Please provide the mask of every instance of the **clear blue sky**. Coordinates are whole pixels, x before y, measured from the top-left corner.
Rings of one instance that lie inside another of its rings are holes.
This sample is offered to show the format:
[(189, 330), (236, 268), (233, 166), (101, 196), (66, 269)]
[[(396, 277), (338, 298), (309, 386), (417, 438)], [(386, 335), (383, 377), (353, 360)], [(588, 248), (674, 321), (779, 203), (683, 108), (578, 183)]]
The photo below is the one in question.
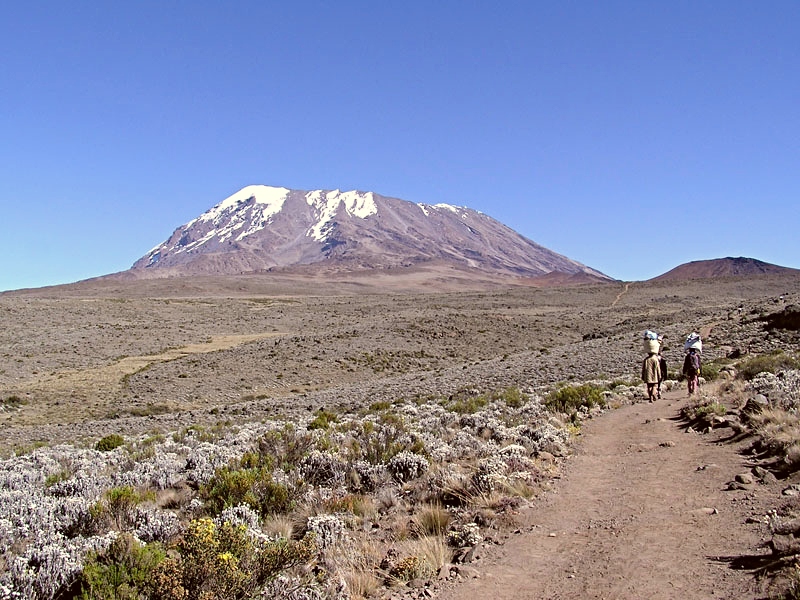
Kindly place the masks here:
[(299, 189), (358, 189), (425, 203), (446, 202), (481, 210), (543, 245), (622, 280), (646, 280), (686, 261), (741, 255), (800, 269), (800, 1), (454, 1), (354, 2), (187, 1), (71, 2), (4, 2), (0, 24), (0, 290), (69, 282), (126, 269), (180, 226), (247, 184), (267, 184)]

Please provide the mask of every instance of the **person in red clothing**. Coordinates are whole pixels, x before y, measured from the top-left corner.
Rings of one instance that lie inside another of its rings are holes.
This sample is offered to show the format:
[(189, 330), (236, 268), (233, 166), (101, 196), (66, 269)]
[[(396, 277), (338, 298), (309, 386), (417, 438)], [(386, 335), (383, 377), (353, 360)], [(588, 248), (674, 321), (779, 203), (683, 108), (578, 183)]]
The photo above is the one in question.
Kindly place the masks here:
[(701, 365), (700, 356), (696, 349), (692, 348), (689, 348), (685, 358), (682, 371), (687, 380), (687, 385), (689, 397), (697, 391), (699, 382), (699, 377), (701, 373)]

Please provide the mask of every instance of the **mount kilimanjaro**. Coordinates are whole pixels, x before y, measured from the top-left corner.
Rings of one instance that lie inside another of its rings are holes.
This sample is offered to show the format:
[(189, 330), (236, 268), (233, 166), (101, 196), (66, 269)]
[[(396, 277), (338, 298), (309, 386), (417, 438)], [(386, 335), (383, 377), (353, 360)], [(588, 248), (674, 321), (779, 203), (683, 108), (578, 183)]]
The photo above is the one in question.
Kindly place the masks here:
[(141, 278), (204, 275), (236, 275), (256, 272), (307, 269), (341, 272), (411, 268), (434, 264), (449, 268), (525, 278), (545, 277), (578, 281), (609, 281), (609, 276), (539, 245), (492, 218), (472, 209), (444, 204), (427, 205), (382, 196), (371, 192), (328, 190), (304, 191), (253, 184), (242, 189), (191, 221), (177, 228), (169, 238), (133, 264), (131, 271)]

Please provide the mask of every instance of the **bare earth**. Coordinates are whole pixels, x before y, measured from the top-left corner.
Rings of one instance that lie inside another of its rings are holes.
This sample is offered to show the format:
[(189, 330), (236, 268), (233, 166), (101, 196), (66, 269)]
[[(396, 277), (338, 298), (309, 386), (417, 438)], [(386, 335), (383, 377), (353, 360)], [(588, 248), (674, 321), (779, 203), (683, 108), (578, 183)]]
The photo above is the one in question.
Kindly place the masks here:
[(763, 520), (769, 497), (781, 492), (760, 484), (752, 490), (726, 491), (727, 484), (737, 474), (748, 470), (746, 460), (737, 451), (748, 443), (728, 440), (730, 429), (703, 434), (689, 432), (677, 416), (686, 392), (682, 390), (668, 393), (659, 403), (627, 405), (588, 423), (562, 480), (525, 515), (526, 526), (476, 565), (479, 576), (442, 593), (440, 599), (472, 598), (515, 599), (695, 599), (759, 598), (752, 568), (737, 568), (742, 563), (750, 567), (770, 553), (760, 545), (766, 540), (766, 525), (752, 521)]

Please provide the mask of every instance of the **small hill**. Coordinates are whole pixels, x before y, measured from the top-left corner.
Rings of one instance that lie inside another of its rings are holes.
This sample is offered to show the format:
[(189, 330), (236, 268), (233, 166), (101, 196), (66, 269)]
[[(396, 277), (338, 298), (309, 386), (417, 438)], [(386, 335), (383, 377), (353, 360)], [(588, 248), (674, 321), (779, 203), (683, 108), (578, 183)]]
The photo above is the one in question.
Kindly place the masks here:
[(761, 261), (756, 259), (743, 257), (729, 257), (717, 259), (694, 261), (680, 265), (665, 273), (649, 280), (650, 281), (677, 281), (693, 279), (702, 279), (728, 277), (746, 277), (760, 275), (800, 274), (800, 270), (784, 267)]

